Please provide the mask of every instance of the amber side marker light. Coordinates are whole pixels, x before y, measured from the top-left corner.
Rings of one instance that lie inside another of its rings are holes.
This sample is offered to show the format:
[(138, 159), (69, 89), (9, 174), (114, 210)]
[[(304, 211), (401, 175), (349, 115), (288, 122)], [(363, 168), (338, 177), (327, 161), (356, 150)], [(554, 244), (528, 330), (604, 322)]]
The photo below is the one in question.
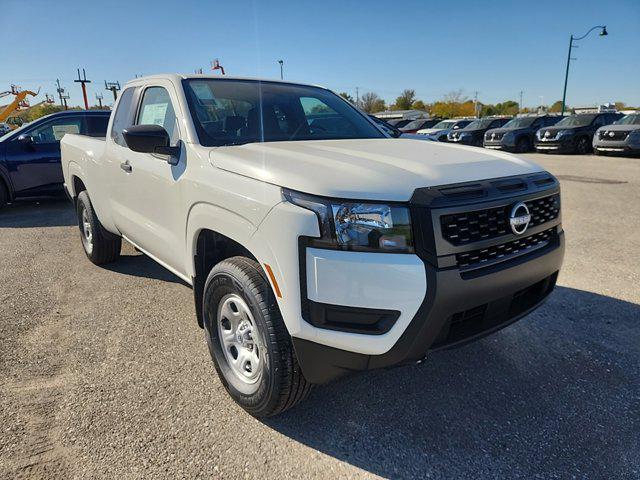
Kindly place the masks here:
[(282, 295), (274, 274), (270, 265), (265, 263), (264, 262), (264, 266), (271, 281), (273, 285), (276, 295), (278, 298), (282, 298)]

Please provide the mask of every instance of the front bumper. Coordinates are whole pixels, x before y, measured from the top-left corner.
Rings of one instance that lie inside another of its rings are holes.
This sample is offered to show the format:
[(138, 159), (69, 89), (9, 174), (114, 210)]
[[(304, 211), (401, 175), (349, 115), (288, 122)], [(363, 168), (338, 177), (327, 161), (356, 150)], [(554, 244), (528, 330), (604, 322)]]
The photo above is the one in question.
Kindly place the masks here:
[(625, 154), (636, 155), (640, 154), (640, 144), (636, 144), (634, 145), (630, 144), (628, 140), (616, 141), (606, 141), (598, 139), (595, 139), (593, 143), (593, 147), (598, 153), (607, 154), (619, 154), (623, 155)]
[(461, 137), (448, 137), (448, 142), (457, 144), (468, 145), (474, 145), (475, 138), (472, 134), (467, 136)]
[(543, 153), (572, 153), (576, 150), (575, 136), (568, 136), (566, 137), (562, 137), (556, 140), (546, 141), (541, 141), (536, 139), (534, 146), (535, 146), (536, 151)]
[(425, 357), (430, 350), (453, 347), (490, 334), (518, 320), (539, 306), (553, 289), (564, 257), (564, 234), (560, 231), (557, 243), (544, 250), (520, 258), (518, 263), (472, 278), (464, 278), (457, 269), (437, 269), (426, 264), (425, 269), (428, 287), (423, 301), (401, 337), (389, 351), (380, 355), (369, 355), (342, 350), (299, 338), (292, 339), (301, 366), (306, 378), (313, 383), (325, 383), (354, 372), (387, 367), (419, 361)]

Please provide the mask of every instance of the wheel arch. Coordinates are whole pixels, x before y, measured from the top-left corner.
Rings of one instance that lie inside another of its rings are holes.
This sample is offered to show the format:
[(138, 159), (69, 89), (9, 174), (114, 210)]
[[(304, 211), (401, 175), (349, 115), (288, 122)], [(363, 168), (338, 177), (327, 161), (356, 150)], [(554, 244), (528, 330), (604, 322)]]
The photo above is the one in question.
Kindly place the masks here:
[(207, 276), (211, 269), (221, 261), (234, 256), (243, 256), (254, 260), (260, 264), (259, 255), (252, 244), (251, 239), (256, 230), (255, 226), (248, 220), (230, 211), (214, 205), (205, 203), (198, 203), (191, 208), (188, 215), (186, 234), (187, 256), (188, 261), (187, 272), (192, 281), (197, 318), (199, 326), (203, 328), (202, 307), (202, 297)]

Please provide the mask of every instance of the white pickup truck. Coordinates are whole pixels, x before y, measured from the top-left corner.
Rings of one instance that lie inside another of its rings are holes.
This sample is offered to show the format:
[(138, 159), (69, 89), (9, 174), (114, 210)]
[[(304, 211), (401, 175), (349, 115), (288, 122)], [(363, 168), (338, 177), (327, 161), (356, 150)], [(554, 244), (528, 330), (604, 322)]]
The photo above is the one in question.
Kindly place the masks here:
[(266, 80), (174, 74), (138, 78), (126, 84), (117, 102), (104, 139), (68, 134), (61, 140), (65, 188), (77, 207), (82, 244), (89, 259), (96, 264), (118, 261), (122, 237), (193, 287), (198, 324), (203, 327), (215, 368), (230, 395), (254, 416), (274, 415), (296, 404), (308, 394), (312, 386), (358, 371), (422, 361), (430, 351), (459, 345), (502, 328), (537, 308), (553, 289), (564, 255), (559, 182), (539, 166), (510, 154), (441, 143), (389, 138), (371, 119), (334, 93), (322, 87)]

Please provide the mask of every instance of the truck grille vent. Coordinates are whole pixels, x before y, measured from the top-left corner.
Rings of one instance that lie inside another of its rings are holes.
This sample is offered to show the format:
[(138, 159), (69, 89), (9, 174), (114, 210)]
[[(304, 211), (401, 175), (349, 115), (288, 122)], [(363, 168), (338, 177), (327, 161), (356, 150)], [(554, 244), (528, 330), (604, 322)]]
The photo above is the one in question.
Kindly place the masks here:
[(555, 226), (553, 228), (522, 238), (501, 244), (489, 247), (456, 254), (456, 260), (459, 268), (463, 269), (474, 268), (487, 264), (505, 260), (528, 253), (536, 249), (544, 247), (549, 243), (556, 232)]
[[(510, 205), (493, 208), (453, 214), (444, 215), (440, 217), (443, 238), (453, 244), (458, 245), (499, 237), (510, 233), (508, 217)], [(529, 226), (536, 226), (557, 218), (560, 210), (560, 201), (559, 194), (549, 196), (525, 202), (528, 207), (532, 218)]]

